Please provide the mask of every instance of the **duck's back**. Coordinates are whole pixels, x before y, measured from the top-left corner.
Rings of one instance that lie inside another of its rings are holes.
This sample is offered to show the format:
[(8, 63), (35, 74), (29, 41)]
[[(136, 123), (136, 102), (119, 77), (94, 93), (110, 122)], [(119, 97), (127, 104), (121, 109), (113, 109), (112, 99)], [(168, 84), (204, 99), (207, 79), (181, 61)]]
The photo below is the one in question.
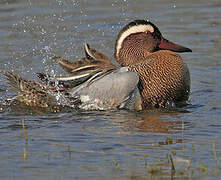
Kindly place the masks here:
[(135, 71), (139, 74), (140, 80), (139, 87), (142, 98), (142, 104), (143, 108), (152, 107), (164, 107), (171, 104), (188, 100), (190, 89), (190, 78), (189, 71), (187, 66), (179, 55), (173, 52), (165, 50), (161, 50), (151, 54), (146, 60), (139, 63), (135, 64), (129, 66), (131, 71)]

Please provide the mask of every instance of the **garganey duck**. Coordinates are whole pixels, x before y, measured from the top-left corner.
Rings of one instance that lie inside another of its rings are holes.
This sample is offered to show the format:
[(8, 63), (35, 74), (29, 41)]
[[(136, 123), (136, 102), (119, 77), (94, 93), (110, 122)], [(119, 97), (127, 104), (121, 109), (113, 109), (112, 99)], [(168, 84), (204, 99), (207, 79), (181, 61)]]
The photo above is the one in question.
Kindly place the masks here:
[(120, 32), (116, 41), (115, 48), (115, 57), (121, 66), (127, 66), (130, 71), (137, 72), (140, 80), (138, 86), (141, 96), (143, 109), (153, 107), (163, 107), (170, 106), (177, 103), (184, 102), (188, 99), (190, 91), (190, 76), (189, 71), (187, 65), (183, 61), (181, 57), (174, 52), (192, 52), (192, 50), (190, 49), (171, 42), (164, 38), (158, 28), (152, 23), (148, 21), (144, 20), (135, 20), (124, 27)]
[(176, 52), (192, 52), (188, 48), (175, 44), (163, 38), (158, 28), (151, 22), (144, 20), (135, 20), (124, 27), (120, 32), (117, 38), (115, 46), (115, 57), (121, 66), (117, 66), (104, 54), (93, 49), (87, 44), (84, 45), (85, 51), (85, 57), (73, 63), (58, 57), (54, 58), (70, 76), (64, 77), (52, 78), (42, 73), (38, 73), (38, 77), (43, 81), (28, 81), (11, 72), (6, 72), (5, 74), (12, 87), (18, 90), (18, 95), (13, 98), (11, 98), (28, 106), (49, 108), (65, 106), (87, 110), (104, 110), (120, 108), (133, 109), (138, 110), (155, 107), (167, 107), (188, 100), (190, 89), (190, 77), (188, 68), (181, 58)]

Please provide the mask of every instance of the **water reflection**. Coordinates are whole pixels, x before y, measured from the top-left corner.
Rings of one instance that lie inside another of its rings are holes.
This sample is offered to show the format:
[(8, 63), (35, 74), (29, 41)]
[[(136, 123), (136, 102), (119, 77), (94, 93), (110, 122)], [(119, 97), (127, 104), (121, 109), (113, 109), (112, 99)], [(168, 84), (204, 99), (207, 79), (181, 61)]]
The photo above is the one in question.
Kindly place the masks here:
[[(173, 121), (171, 121), (171, 115), (172, 116), (176, 116), (180, 114), (178, 113), (168, 113), (165, 115), (166, 114), (156, 113), (145, 113), (141, 119), (139, 124), (137, 128), (140, 130), (138, 131), (147, 132), (164, 133), (166, 133), (171, 134), (176, 132), (174, 130), (178, 129), (180, 127), (181, 123), (180, 119)], [(170, 116), (170, 118), (168, 117), (169, 116)], [(166, 115), (167, 117), (165, 117)]]
[(182, 123), (182, 119), (183, 119), (180, 112), (179, 111), (175, 112), (163, 112), (160, 110), (155, 110), (151, 111), (133, 112), (122, 113), (111, 117), (111, 121), (115, 122), (120, 127), (122, 132), (120, 133), (125, 133), (144, 132), (161, 133), (172, 134), (177, 133), (177, 130), (181, 129)]

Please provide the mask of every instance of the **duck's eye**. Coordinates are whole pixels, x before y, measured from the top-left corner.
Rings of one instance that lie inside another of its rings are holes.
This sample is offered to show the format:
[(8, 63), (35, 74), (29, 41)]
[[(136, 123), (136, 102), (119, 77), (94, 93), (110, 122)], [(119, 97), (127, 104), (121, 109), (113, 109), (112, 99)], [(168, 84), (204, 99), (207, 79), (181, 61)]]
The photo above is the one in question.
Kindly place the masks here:
[(144, 32), (148, 35), (149, 35), (153, 34), (149, 31)]

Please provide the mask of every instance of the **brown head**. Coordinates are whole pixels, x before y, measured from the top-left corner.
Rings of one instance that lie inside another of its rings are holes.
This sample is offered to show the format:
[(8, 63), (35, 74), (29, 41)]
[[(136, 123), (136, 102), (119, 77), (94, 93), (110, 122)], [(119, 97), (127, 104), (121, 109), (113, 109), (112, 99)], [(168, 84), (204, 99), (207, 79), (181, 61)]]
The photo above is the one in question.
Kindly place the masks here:
[(126, 25), (120, 32), (117, 38), (115, 46), (115, 57), (119, 63), (123, 66), (126, 66), (134, 64), (142, 61), (146, 59), (146, 57), (150, 55), (150, 53), (152, 53), (162, 49), (169, 50), (176, 52), (192, 52), (192, 50), (188, 48), (178, 45), (169, 41), (164, 38), (159, 30), (154, 24), (149, 21), (143, 20), (135, 20)]

